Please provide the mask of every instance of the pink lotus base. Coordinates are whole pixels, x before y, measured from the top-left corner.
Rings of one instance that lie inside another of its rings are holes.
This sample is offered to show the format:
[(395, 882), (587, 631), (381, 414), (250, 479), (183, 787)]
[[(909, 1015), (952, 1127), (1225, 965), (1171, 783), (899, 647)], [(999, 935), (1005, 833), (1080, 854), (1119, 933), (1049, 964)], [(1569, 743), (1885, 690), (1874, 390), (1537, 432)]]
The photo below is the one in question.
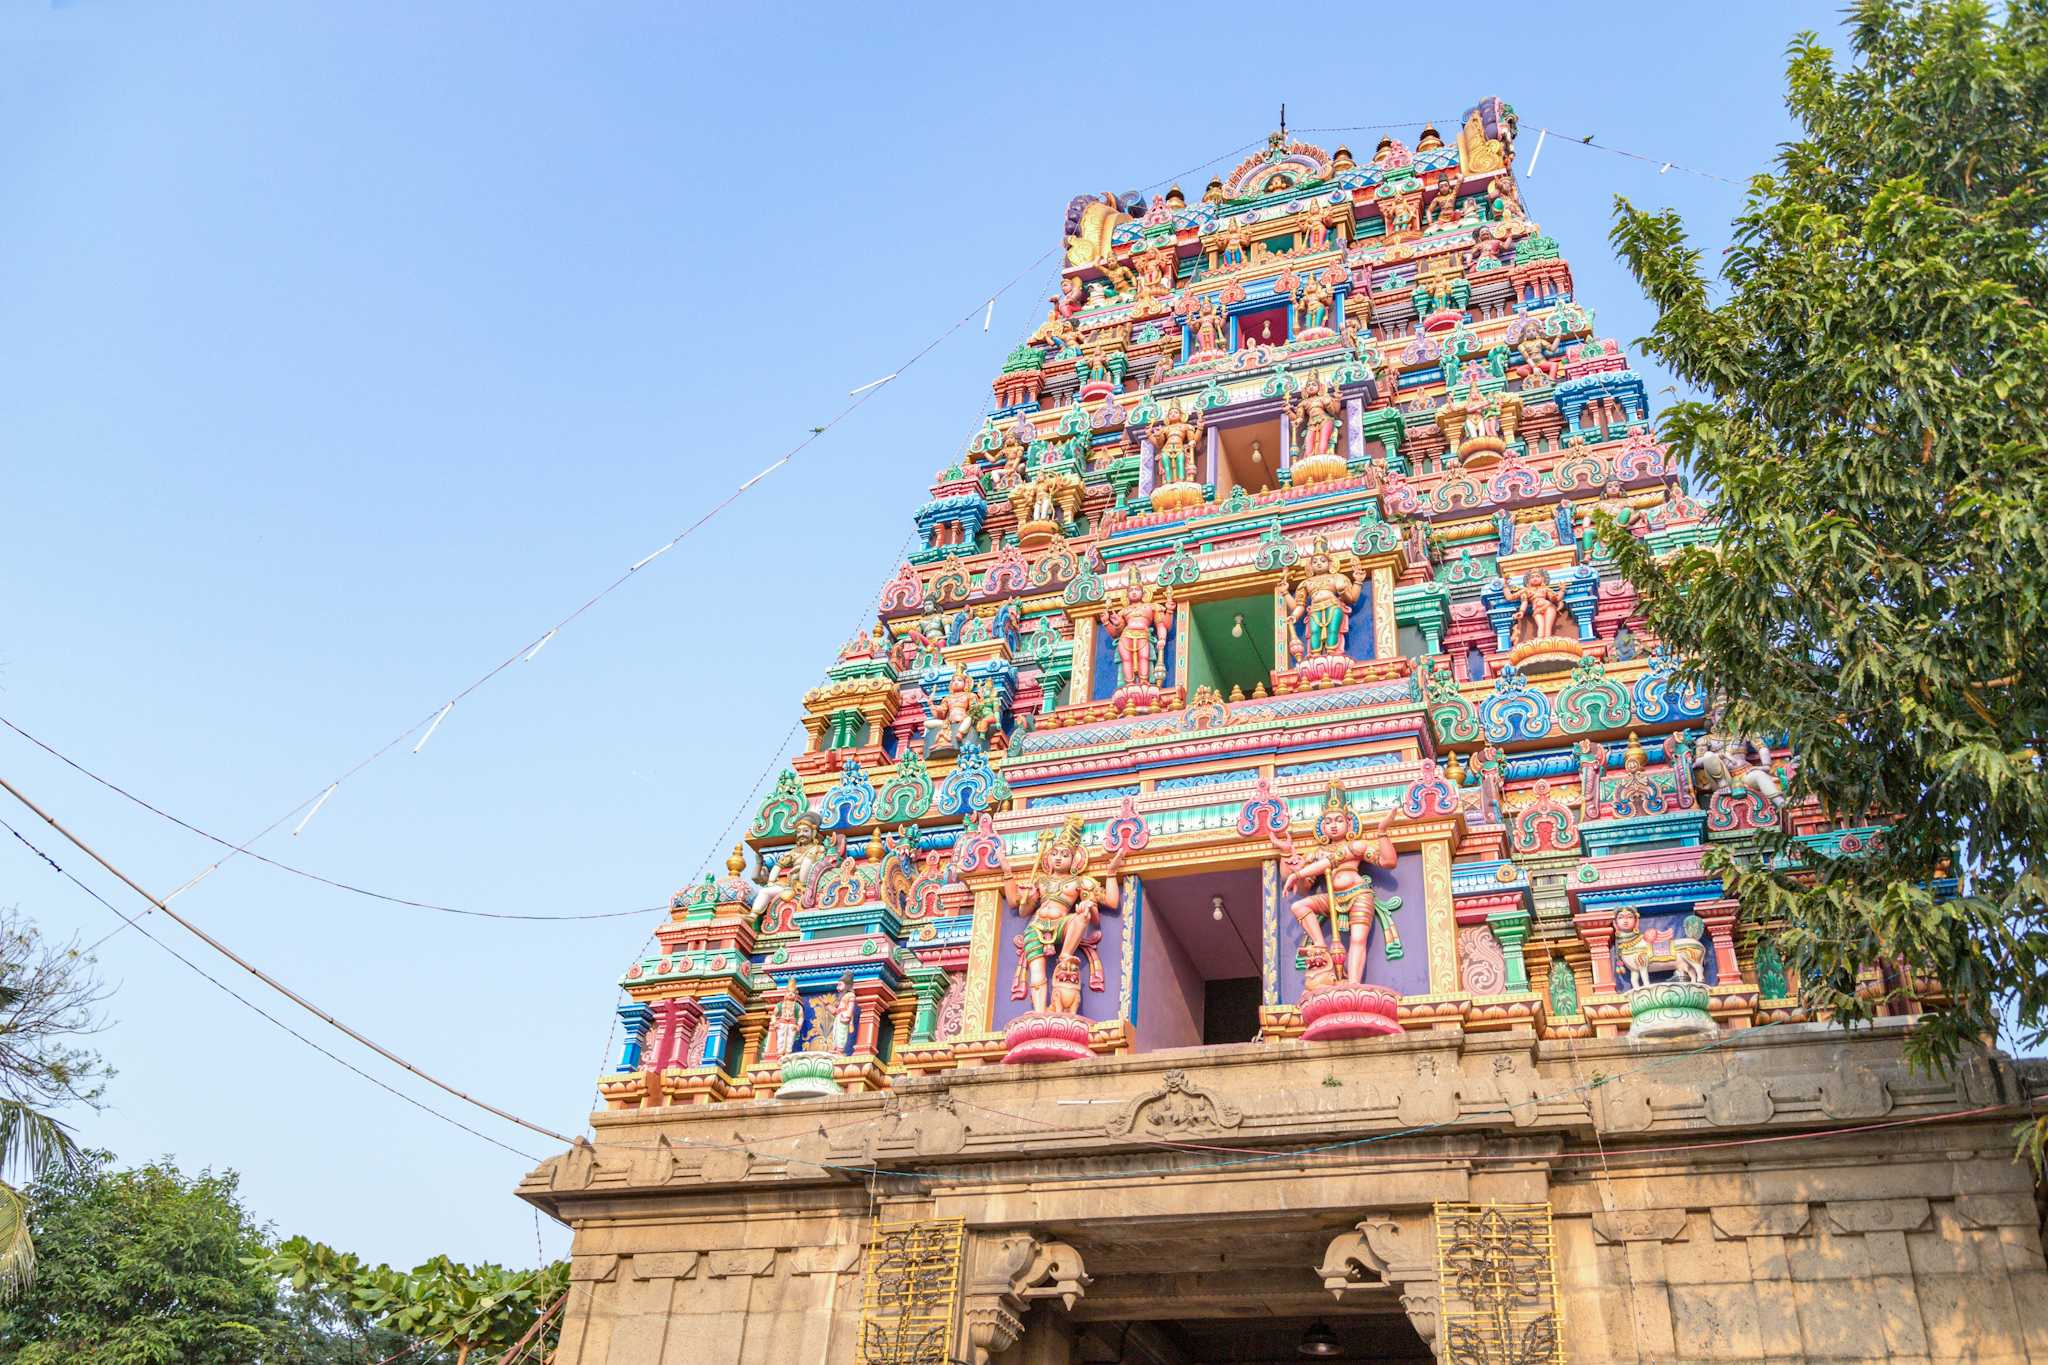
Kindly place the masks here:
[(1090, 1021), (1079, 1015), (1047, 1011), (1027, 1013), (1011, 1021), (1005, 1030), (1006, 1051), (1002, 1060), (1007, 1064), (1025, 1064), (1089, 1059), (1092, 1054), (1089, 1044)]
[(1339, 984), (1306, 992), (1299, 1005), (1304, 1027), (1301, 1037), (1305, 1041), (1325, 1041), (1401, 1034), (1403, 1030), (1397, 1017), (1400, 994), (1384, 987), (1366, 984)]

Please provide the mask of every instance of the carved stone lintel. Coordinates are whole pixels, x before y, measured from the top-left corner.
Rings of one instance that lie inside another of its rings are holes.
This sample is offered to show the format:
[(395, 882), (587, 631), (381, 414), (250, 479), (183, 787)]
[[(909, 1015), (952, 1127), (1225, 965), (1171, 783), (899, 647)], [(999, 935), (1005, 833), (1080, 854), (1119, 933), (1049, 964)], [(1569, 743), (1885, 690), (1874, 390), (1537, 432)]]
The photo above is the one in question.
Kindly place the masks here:
[(1191, 1083), (1182, 1069), (1168, 1070), (1159, 1089), (1128, 1103), (1105, 1127), (1110, 1136), (1126, 1136), (1136, 1131), (1149, 1136), (1236, 1128), (1242, 1120), (1241, 1111)]

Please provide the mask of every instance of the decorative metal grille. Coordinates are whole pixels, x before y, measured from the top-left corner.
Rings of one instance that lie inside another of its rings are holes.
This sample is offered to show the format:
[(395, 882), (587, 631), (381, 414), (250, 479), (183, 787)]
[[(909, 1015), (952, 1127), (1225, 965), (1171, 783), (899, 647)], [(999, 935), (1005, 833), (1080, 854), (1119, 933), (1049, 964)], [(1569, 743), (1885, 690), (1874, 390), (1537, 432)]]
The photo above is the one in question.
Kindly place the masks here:
[(964, 1238), (964, 1219), (950, 1219), (875, 1226), (866, 1251), (859, 1361), (864, 1365), (948, 1365), (951, 1359)]
[(1561, 1365), (1565, 1362), (1557, 1301), (1550, 1206), (1546, 1204), (1437, 1204), (1435, 1210), (1440, 1299), (1439, 1338), (1444, 1360), (1452, 1365)]

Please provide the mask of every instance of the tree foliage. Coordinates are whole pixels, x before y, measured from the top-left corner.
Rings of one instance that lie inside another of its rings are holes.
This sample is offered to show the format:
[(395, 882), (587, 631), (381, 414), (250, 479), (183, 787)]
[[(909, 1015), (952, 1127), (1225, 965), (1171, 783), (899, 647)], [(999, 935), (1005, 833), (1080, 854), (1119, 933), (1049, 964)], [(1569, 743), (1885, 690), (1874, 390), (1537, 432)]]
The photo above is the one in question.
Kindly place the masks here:
[(1645, 346), (1705, 396), (1667, 411), (1663, 436), (1698, 486), (1716, 495), (1720, 542), (1655, 561), (1641, 543), (1608, 529), (1618, 566), (1639, 586), (1651, 626), (1726, 703), (1728, 727), (1783, 736), (1799, 757), (1792, 798), (1815, 797), (1835, 817), (1890, 826), (1877, 852), (1826, 857), (1781, 834), (1767, 858), (1726, 871), (1748, 914), (1786, 927), (1779, 941), (1811, 1003), (1852, 1024), (1877, 1008), (1866, 967), (1891, 963), (1939, 982), (1952, 1003), (1911, 1035), (1913, 1060), (1938, 1066), (2008, 1022), (2028, 1046), (2048, 1036), (2048, 778), (2039, 749), (2048, 720), (2048, 279), (2048, 0), (2012, 0), (1995, 16), (1977, 0), (1859, 0), (1847, 15), (1854, 60), (1844, 65), (1810, 33), (1790, 47), (1787, 103), (1803, 132), (1751, 186), (1717, 283), (1710, 283), (1674, 212), (1645, 213), (1618, 199), (1613, 242), (1661, 314)]
[(516, 1346), (531, 1346), (535, 1360), (552, 1348), (559, 1330), (559, 1313), (538, 1333), (534, 1326), (568, 1289), (568, 1263), (559, 1261), (536, 1271), (511, 1269), (487, 1263), (471, 1267), (439, 1255), (407, 1272), (368, 1264), (360, 1258), (301, 1237), (288, 1240), (255, 1264), (302, 1292), (324, 1292), (346, 1302), (364, 1318), (421, 1345), (424, 1353), (415, 1357), (425, 1365), (471, 1365), (472, 1359), (493, 1361)]
[[(36, 1179), (51, 1168), (75, 1166), (80, 1153), (68, 1129), (51, 1111), (72, 1105), (96, 1106), (106, 1072), (97, 1055), (77, 1041), (100, 1028), (98, 1006), (105, 995), (89, 959), (71, 942), (51, 943), (15, 908), (0, 909), (0, 1177), (18, 1182)], [(22, 1196), (12, 1185), (0, 1184), (0, 1302), (22, 1293), (34, 1278), (36, 1259), (30, 1215)]]
[(238, 1201), (235, 1176), (204, 1173), (189, 1178), (165, 1162), (125, 1171), (110, 1170), (106, 1153), (90, 1153), (73, 1165), (54, 1167), (28, 1190), (31, 1222), (43, 1265), (31, 1289), (0, 1313), (0, 1358), (19, 1365), (245, 1365), (320, 1360), (297, 1349), (299, 1335), (281, 1303), (276, 1280), (245, 1262), (265, 1249), (264, 1236)]

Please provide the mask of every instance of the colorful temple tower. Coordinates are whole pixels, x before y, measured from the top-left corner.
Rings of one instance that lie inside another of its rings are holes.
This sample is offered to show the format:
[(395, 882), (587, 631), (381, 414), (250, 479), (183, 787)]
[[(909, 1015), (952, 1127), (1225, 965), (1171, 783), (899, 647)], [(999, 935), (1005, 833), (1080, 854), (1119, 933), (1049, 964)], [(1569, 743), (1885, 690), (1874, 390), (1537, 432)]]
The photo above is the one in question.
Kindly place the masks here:
[[(636, 1365), (698, 1340), (708, 1361), (1248, 1360), (1324, 1331), (1341, 1359), (1822, 1359), (1784, 1268), (1800, 1239), (1935, 1234), (1926, 1180), (1789, 1199), (1730, 1154), (1722, 1190), (1702, 1202), (1690, 1158), (1629, 1165), (1625, 1199), (1585, 1156), (1710, 1136), (1958, 1109), (2012, 1079), (1993, 1056), (1949, 1081), (1905, 1080), (1894, 1026), (1851, 1041), (1806, 1021), (1768, 925), (1744, 924), (1702, 858), (1780, 827), (1846, 848), (1877, 837), (1781, 799), (1791, 758), (1762, 737), (1726, 733), (1648, 630), (1601, 542), (1607, 526), (1662, 551), (1714, 537), (1656, 439), (1643, 382), (1577, 296), (1561, 249), (1528, 215), (1514, 177), (1514, 112), (1485, 99), (1446, 137), (1383, 138), (1367, 157), (1278, 136), (1194, 197), (1081, 196), (1068, 205), (1059, 295), (993, 381), (987, 421), (914, 511), (919, 543), (803, 706), (806, 737), (720, 876), (678, 893), (652, 953), (627, 967), (618, 1066), (601, 1078), (596, 1141), (542, 1167), (522, 1189), (580, 1228), (563, 1361)], [(1670, 1268), (1696, 1240), (1742, 1321), (1725, 1353), (1700, 1346)], [(2013, 1177), (1979, 1173), (1958, 1227), (2025, 1225)], [(2000, 1126), (1956, 1122), (1901, 1138), (2005, 1164)], [(1999, 1274), (2038, 1275), (2039, 1238)], [(1216, 1325), (1263, 1318), (1256, 1342)]]

